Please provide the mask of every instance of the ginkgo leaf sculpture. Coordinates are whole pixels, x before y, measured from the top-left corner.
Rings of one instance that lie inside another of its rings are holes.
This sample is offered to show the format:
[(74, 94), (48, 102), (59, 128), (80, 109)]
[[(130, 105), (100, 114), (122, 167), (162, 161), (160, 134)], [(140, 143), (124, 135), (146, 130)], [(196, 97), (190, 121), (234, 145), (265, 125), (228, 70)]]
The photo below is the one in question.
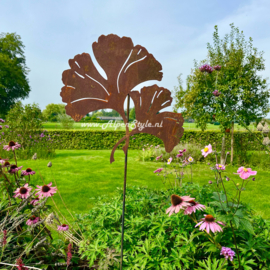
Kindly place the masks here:
[[(114, 153), (121, 142), (126, 141), (123, 150), (125, 153), (125, 163), (123, 197), (121, 251), (121, 255), (120, 270), (122, 269), (123, 257), (125, 202), (127, 166), (127, 154), (130, 136), (139, 133), (148, 133), (156, 136), (164, 142), (165, 150), (169, 153), (178, 144), (184, 130), (183, 125), (184, 120), (181, 114), (169, 112), (161, 112), (159, 111), (171, 105), (172, 100), (171, 93), (168, 89), (154, 85), (142, 88), (141, 91), (131, 91), (139, 84), (151, 80), (156, 80), (160, 81), (162, 78), (162, 66), (145, 48), (139, 45), (134, 46), (132, 40), (127, 37), (119, 37), (113, 34), (106, 36), (103, 35), (99, 37), (98, 42), (94, 42), (92, 46), (95, 58), (106, 74), (107, 79), (103, 78), (96, 68), (89, 54), (85, 53), (76, 55), (73, 59), (69, 60), (70, 69), (64, 71), (62, 77), (64, 85), (61, 92), (62, 100), (67, 103), (66, 109), (66, 113), (72, 117), (75, 121), (80, 121), (83, 116), (92, 111), (106, 108), (116, 110), (121, 116), (126, 126), (126, 135), (118, 141), (113, 148), (110, 159), (111, 163), (114, 161)], [(135, 107), (136, 121), (134, 129), (130, 132), (128, 124), (128, 116), (125, 115), (124, 102), (128, 95), (128, 105), (130, 96), (133, 100)]]
[[(145, 48), (139, 45), (134, 46), (131, 38), (125, 37), (120, 38), (116, 35), (111, 34), (107, 36), (103, 35), (99, 37), (98, 42), (94, 42), (92, 46), (94, 55), (97, 61), (106, 73), (107, 79), (100, 75), (93, 62), (89, 54), (85, 53), (76, 55), (74, 58), (69, 60), (70, 69), (63, 71), (62, 80), (64, 84), (61, 91), (61, 95), (63, 102), (67, 103), (66, 109), (66, 113), (72, 117), (75, 121), (79, 121), (89, 112), (101, 109), (112, 109), (118, 112), (126, 125), (126, 133), (124, 137), (117, 142), (112, 151), (110, 162), (114, 162), (114, 153), (116, 149), (121, 142), (126, 141), (123, 149), (126, 154), (128, 148), (130, 136), (139, 133), (148, 133), (159, 137), (164, 143), (166, 152), (170, 152), (178, 144), (184, 130), (183, 125), (184, 119), (180, 113), (164, 112), (160, 112), (160, 110), (170, 106), (172, 101), (171, 92), (167, 89), (155, 85), (142, 88), (140, 92), (131, 90), (139, 84), (151, 80), (156, 80), (161, 81), (162, 77), (162, 66)], [(129, 132), (127, 117), (124, 110), (124, 103), (128, 93), (135, 103), (136, 121), (135, 128)]]

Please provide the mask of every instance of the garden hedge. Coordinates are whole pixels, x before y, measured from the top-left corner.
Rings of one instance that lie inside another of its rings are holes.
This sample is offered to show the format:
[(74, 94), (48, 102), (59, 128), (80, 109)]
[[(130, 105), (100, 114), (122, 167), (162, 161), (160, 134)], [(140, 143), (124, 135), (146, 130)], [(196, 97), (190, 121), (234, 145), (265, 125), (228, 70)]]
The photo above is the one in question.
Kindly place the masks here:
[[(57, 130), (53, 131), (48, 131), (51, 137), (60, 141), (58, 149), (89, 149), (93, 150), (112, 149), (116, 142), (122, 138), (126, 133), (123, 131), (93, 131), (71, 130)], [(221, 139), (224, 134), (219, 131), (185, 131), (183, 136), (180, 142), (185, 143), (195, 143), (203, 145), (212, 144), (216, 143), (218, 151), (221, 146)], [(235, 151), (260, 150), (261, 148), (255, 137), (256, 135), (262, 141), (264, 136), (259, 132), (252, 133), (236, 131), (234, 134), (234, 143)], [(163, 146), (163, 142), (158, 138), (148, 134), (142, 133), (133, 136), (130, 141), (129, 149), (142, 149), (147, 144), (156, 146), (157, 145)], [(226, 141), (227, 149), (229, 149), (230, 143), (230, 133), (226, 133)], [(124, 144), (123, 142), (120, 147)]]

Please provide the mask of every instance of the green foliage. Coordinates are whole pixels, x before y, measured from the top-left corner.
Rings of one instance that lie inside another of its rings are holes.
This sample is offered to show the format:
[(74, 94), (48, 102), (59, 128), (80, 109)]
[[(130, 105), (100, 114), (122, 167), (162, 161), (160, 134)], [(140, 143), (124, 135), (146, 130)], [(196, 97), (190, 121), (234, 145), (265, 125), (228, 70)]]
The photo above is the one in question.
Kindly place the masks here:
[[(179, 87), (175, 93), (176, 100), (175, 111), (179, 108), (184, 108), (183, 116), (189, 116), (196, 120), (197, 125), (204, 129), (207, 123), (214, 120), (220, 122), (220, 129), (231, 128), (231, 123), (240, 118), (247, 126), (252, 122), (256, 122), (266, 115), (269, 109), (269, 99), (270, 95), (267, 86), (266, 80), (261, 78), (257, 73), (265, 69), (263, 54), (253, 47), (251, 38), (246, 42), (243, 32), (241, 32), (231, 24), (231, 30), (230, 34), (225, 35), (224, 39), (220, 39), (217, 26), (215, 26), (215, 31), (213, 35), (213, 45), (208, 43), (207, 47), (208, 51), (208, 60), (202, 60), (200, 64), (208, 63), (212, 66), (221, 65), (221, 71), (215, 70), (211, 73), (201, 72), (197, 63), (195, 63), (195, 68), (187, 80), (187, 86), (186, 90), (183, 89), (181, 80), (179, 78)], [(216, 88), (220, 94), (217, 98), (212, 93)]]
[(65, 114), (58, 114), (57, 116), (57, 120), (60, 122), (63, 129), (71, 129), (74, 125), (74, 120), (68, 115), (64, 113)]
[(57, 116), (60, 114), (65, 114), (65, 105), (63, 104), (58, 104), (50, 103), (52, 104), (48, 104), (44, 110), (42, 112), (43, 116), (46, 121), (56, 122), (57, 120)]
[(21, 37), (15, 33), (2, 33), (0, 36), (0, 115), (4, 117), (12, 105), (19, 99), (23, 99), (29, 96), (30, 88), (29, 83), (27, 77), (29, 70), (26, 65), (26, 62), (24, 54), (24, 46), (21, 40)]
[[(57, 139), (52, 139), (48, 133), (42, 131), (42, 114), (37, 104), (30, 104), (24, 105), (20, 102), (17, 102), (10, 110), (7, 115), (7, 120), (5, 125), (1, 126), (2, 132), (0, 139), (0, 145), (7, 145), (11, 141), (17, 142), (21, 144), (21, 148), (17, 154), (18, 158), (27, 159), (32, 157), (34, 153), (38, 154), (39, 158), (44, 158), (53, 157), (55, 154), (55, 147), (60, 144)], [(10, 158), (14, 157), (12, 151), (8, 152), (10, 153), (5, 153)], [(3, 156), (4, 151), (1, 146), (0, 151), (0, 155)]]
[[(94, 131), (72, 130), (57, 130), (48, 132), (52, 137), (58, 135), (61, 142), (61, 149), (91, 149), (95, 150), (100, 149), (110, 149), (114, 146), (115, 142), (125, 135), (125, 131)], [(183, 144), (197, 144), (203, 146), (210, 144), (216, 144), (218, 150), (221, 150), (221, 139), (223, 135), (220, 131), (192, 131), (186, 130), (183, 135), (180, 142)], [(255, 132), (252, 134), (246, 132), (236, 131), (234, 145), (236, 152), (242, 152), (254, 150), (261, 150), (261, 148), (256, 141), (255, 136), (263, 139), (261, 132)], [(144, 145), (151, 145), (155, 146), (158, 145), (163, 146), (163, 142), (158, 138), (152, 135), (141, 133), (142, 134), (137, 134), (131, 138), (129, 146), (130, 149), (140, 149), (145, 148)], [(229, 144), (230, 134), (226, 134), (226, 140)]]
[[(194, 227), (195, 223), (187, 216), (180, 212), (169, 217), (165, 212), (171, 204), (170, 199), (171, 194), (185, 195), (189, 194), (202, 204), (206, 205), (213, 201), (211, 189), (207, 186), (202, 186), (188, 183), (181, 188), (165, 191), (152, 190), (142, 187), (127, 188), (126, 202), (124, 256), (124, 265), (125, 269), (183, 269), (189, 270), (194, 269), (235, 269), (230, 262), (224, 260), (219, 248), (214, 247), (205, 233)], [(115, 258), (119, 259), (121, 242), (122, 189), (118, 189), (118, 195), (113, 198), (100, 197), (95, 198), (96, 206), (87, 215), (78, 215), (78, 222), (85, 237), (80, 246), (81, 258), (89, 260), (90, 266), (102, 263), (108, 259), (107, 249), (115, 249)], [(250, 219), (254, 230), (254, 234), (250, 233), (245, 227), (241, 227), (236, 231), (239, 247), (245, 249), (246, 253), (241, 255), (242, 265), (261, 267), (269, 266), (270, 260), (267, 256), (270, 251), (270, 239), (267, 231), (270, 227), (268, 222), (260, 218), (251, 216), (248, 208), (242, 206), (242, 214)], [(231, 231), (227, 226), (222, 234), (215, 234), (215, 243), (220, 245), (233, 248)], [(119, 265), (116, 261), (105, 269), (118, 269)], [(206, 210), (217, 214), (217, 206), (211, 206)], [(196, 211), (196, 220), (203, 218), (203, 212)], [(256, 239), (247, 246), (246, 241), (252, 238)], [(252, 254), (252, 248), (256, 248), (256, 255)]]

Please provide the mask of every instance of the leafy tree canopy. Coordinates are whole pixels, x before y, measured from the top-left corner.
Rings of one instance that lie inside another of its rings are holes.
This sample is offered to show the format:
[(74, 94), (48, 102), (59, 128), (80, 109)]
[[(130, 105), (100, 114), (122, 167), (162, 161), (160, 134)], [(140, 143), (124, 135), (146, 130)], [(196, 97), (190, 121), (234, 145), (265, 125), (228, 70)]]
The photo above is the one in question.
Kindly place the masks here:
[(27, 68), (24, 53), (24, 46), (21, 40), (21, 37), (15, 33), (1, 33), (0, 36), (0, 115), (5, 116), (13, 104), (20, 99), (28, 97), (30, 90), (29, 82), (28, 80), (27, 75), (30, 70)]
[[(269, 110), (269, 98), (270, 96), (266, 81), (257, 73), (265, 69), (263, 56), (263, 52), (259, 52), (252, 44), (252, 38), (246, 41), (243, 33), (231, 23), (231, 29), (230, 34), (225, 35), (224, 39), (219, 38), (218, 29), (216, 25), (213, 37), (213, 44), (207, 43), (208, 54), (208, 58), (200, 62), (200, 66), (195, 60), (195, 67), (187, 79), (187, 86), (185, 90), (182, 85), (181, 77), (178, 77), (179, 83), (179, 87), (175, 89), (175, 94), (176, 102), (174, 110), (182, 108), (184, 117), (192, 117), (200, 127), (204, 130), (208, 122), (215, 120), (221, 123), (220, 127), (224, 130), (225, 128), (229, 128), (235, 120), (240, 119), (247, 125), (254, 121), (258, 121), (264, 117)], [(202, 64), (208, 64), (212, 69), (205, 71), (198, 69)], [(216, 90), (216, 96), (212, 93)]]
[(48, 121), (56, 122), (58, 118), (56, 117), (61, 114), (65, 114), (65, 104), (58, 104), (50, 103), (52, 104), (48, 104), (44, 110), (42, 112), (44, 118)]

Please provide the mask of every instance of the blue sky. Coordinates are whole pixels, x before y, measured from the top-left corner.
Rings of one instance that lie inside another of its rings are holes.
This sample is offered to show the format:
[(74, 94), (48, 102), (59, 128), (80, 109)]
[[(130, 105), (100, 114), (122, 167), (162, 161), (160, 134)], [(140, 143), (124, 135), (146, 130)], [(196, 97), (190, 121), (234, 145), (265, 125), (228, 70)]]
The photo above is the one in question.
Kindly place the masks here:
[[(64, 70), (69, 68), (68, 60), (77, 54), (86, 52), (93, 56), (92, 49), (92, 43), (96, 41), (101, 34), (107, 35), (112, 33), (121, 36), (131, 37), (135, 46), (139, 44), (145, 47), (163, 66), (163, 78), (161, 82), (152, 81), (143, 85), (150, 85), (155, 83), (172, 91), (177, 84), (177, 77), (181, 72), (184, 80), (193, 67), (194, 59), (201, 60), (207, 57), (206, 43), (212, 41), (214, 26), (218, 25), (221, 38), (231, 30), (229, 24), (233, 23), (242, 30), (247, 38), (252, 37), (255, 45), (259, 50), (265, 52), (264, 56), (266, 60), (266, 70), (262, 73), (262, 77), (268, 77), (270, 73), (270, 1), (264, 0), (232, 0), (224, 1), (210, 0), (206, 1), (194, 0), (187, 1), (175, 0), (143, 0), (132, 1), (128, 0), (79, 0), (75, 1), (65, 0), (41, 0), (37, 1), (19, 0), (0, 0), (1, 15), (0, 20), (0, 32), (15, 32), (20, 35), (25, 46), (25, 52), (27, 65), (31, 70), (29, 77), (31, 93), (24, 103), (37, 102), (43, 110), (48, 103), (62, 103), (60, 95), (62, 84), (61, 77)], [(142, 85), (135, 89), (140, 89)]]

